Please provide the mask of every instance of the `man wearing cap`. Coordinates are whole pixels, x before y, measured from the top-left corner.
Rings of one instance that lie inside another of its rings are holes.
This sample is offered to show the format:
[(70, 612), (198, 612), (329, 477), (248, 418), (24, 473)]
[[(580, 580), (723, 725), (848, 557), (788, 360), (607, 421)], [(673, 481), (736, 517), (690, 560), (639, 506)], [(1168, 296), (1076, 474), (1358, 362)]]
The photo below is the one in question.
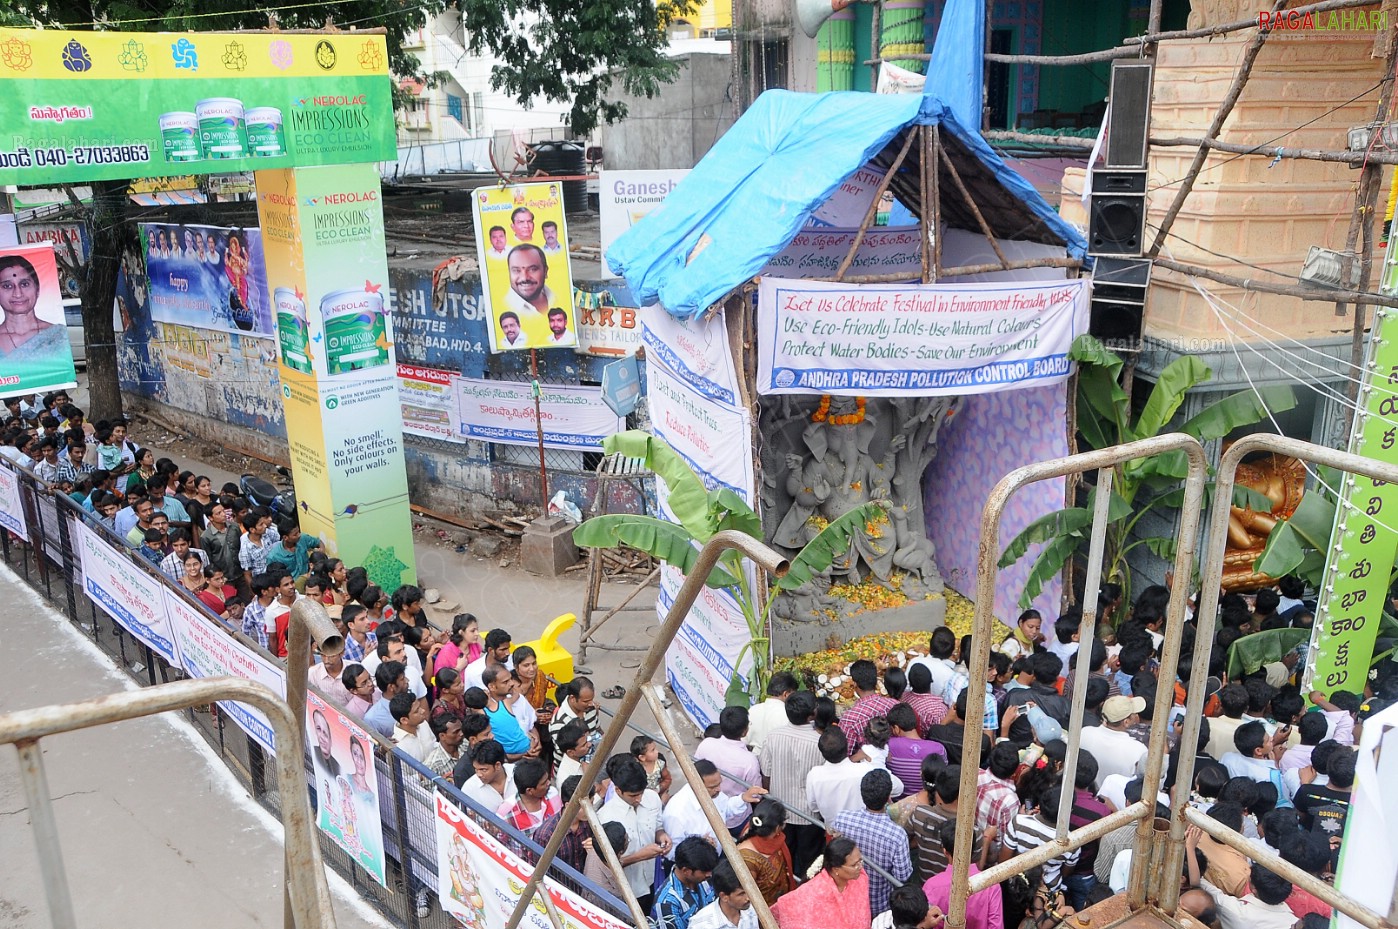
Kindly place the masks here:
[(1144, 772), (1147, 748), (1127, 732), (1129, 727), (1139, 721), (1139, 714), (1145, 707), (1145, 700), (1141, 697), (1111, 696), (1104, 702), (1102, 712), (1102, 726), (1084, 728), (1081, 733), (1080, 747), (1089, 751), (1098, 762), (1098, 776), (1093, 786), (1099, 790), (1103, 780), (1109, 776), (1118, 774), (1130, 779)]

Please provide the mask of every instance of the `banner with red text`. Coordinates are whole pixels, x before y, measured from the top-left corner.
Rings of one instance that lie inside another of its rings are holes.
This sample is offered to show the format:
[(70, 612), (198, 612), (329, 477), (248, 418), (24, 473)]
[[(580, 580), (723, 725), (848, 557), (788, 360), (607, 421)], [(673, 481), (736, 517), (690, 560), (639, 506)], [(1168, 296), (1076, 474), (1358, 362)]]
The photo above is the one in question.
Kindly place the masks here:
[(1076, 337), (1087, 331), (1091, 284), (1085, 280), (1040, 283), (1020, 281), (949, 285), (861, 285), (763, 278), (760, 285), (758, 320), (758, 392), (765, 394), (819, 394), (896, 397), (985, 393), (1064, 381), (1072, 369), (1066, 353)]
[[(443, 910), (471, 929), (504, 929), (534, 868), (436, 791), (437, 825), (438, 896)], [(558, 911), (565, 929), (626, 929), (629, 923), (614, 917), (546, 876), (539, 892), (547, 892)], [(527, 929), (553, 929), (542, 903), (537, 896), (519, 924)]]
[(537, 415), (532, 386), (530, 382), (457, 378), (461, 437), (503, 444), (538, 445), (538, 423), (543, 423), (543, 440), (546, 447), (573, 449), (598, 449), (606, 437), (625, 429), (624, 421), (609, 409), (602, 400), (600, 386), (540, 385), (540, 407)]
[(457, 376), (453, 372), (400, 363), (397, 365), (398, 391), (402, 412), (404, 433), (449, 441), (462, 441), (455, 383)]

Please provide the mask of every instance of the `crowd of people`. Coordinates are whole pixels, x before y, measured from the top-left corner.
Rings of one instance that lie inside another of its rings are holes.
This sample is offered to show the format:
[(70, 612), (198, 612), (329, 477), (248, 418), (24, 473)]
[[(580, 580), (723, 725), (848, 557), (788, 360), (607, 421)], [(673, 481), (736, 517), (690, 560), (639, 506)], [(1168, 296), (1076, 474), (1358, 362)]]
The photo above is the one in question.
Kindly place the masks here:
[[(1146, 797), (1167, 817), (1170, 800), (1183, 792), (1191, 806), (1318, 879), (1334, 875), (1356, 773), (1356, 744), (1365, 719), (1398, 698), (1398, 676), (1386, 662), (1361, 694), (1299, 691), (1297, 650), (1231, 679), (1226, 673), (1229, 648), (1249, 633), (1310, 625), (1315, 611), (1299, 580), (1285, 577), (1276, 589), (1222, 597), (1208, 667), (1181, 666), (1172, 681), (1158, 675), (1169, 590), (1150, 586), (1128, 608), (1109, 584), (1099, 605), (1100, 628), (1086, 654), (1078, 648), (1081, 613), (1071, 609), (1051, 623), (1029, 609), (990, 655), (981, 732), (967, 732), (970, 640), (941, 627), (930, 636), (928, 654), (901, 667), (857, 659), (848, 669), (857, 697), (848, 707), (816, 695), (786, 671), (773, 675), (763, 703), (725, 708), (693, 753), (696, 769), (781, 929), (936, 929), (948, 908), (959, 817), (973, 817), (972, 872), (1054, 841), (1061, 796), (1071, 790), (1070, 825), (1077, 829)], [(483, 815), (547, 845), (602, 736), (594, 683), (584, 676), (558, 686), (539, 672), (538, 656), (502, 628), (481, 633), (475, 616), (459, 613), (443, 635), (426, 622), (421, 589), (407, 584), (387, 594), (360, 569), (326, 555), (319, 540), (248, 502), (231, 483), (215, 493), (210, 481), (134, 445), (123, 421), (91, 424), (61, 391), (32, 402), (8, 399), (2, 452), (75, 501), (228, 624), (283, 658), (291, 606), (303, 596), (324, 602), (346, 640), (343, 654), (318, 656), (309, 678), (318, 689), (436, 775), (452, 781)], [(752, 907), (690, 785), (675, 779), (656, 741), (640, 735), (607, 761), (593, 791), (603, 835), (579, 818), (562, 841), (559, 857), (598, 885), (621, 894), (601, 843), (616, 854), (626, 883), (658, 929), (756, 929)], [(1190, 828), (1180, 902), (1196, 919), (1220, 929), (1307, 929), (1329, 919), (1331, 907), (1236, 850)], [(970, 929), (1044, 929), (1127, 886), (1134, 823), (971, 897)], [(1144, 784), (1147, 749), (1159, 688), (1169, 688), (1168, 759), (1160, 784)], [(1194, 675), (1205, 675), (1206, 711), (1197, 746), (1179, 745), (1186, 689)], [(1086, 704), (1075, 776), (1064, 779), (1072, 687), (1086, 673)], [(977, 792), (961, 797), (963, 747), (979, 742)], [(1181, 631), (1183, 655), (1193, 654), (1197, 631), (1191, 614)], [(1193, 782), (1175, 779), (1183, 752), (1194, 753)], [(426, 915), (429, 891), (418, 889), (418, 907)]]

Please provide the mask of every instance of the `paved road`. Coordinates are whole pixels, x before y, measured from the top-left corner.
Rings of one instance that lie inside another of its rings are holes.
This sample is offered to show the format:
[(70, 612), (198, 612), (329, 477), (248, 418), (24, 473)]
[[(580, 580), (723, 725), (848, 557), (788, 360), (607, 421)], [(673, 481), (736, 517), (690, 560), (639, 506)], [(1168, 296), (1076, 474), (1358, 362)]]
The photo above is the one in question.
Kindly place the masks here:
[[(191, 727), (178, 717), (166, 715), (45, 739), (44, 756), (79, 925), (118, 929), (149, 929), (153, 926), (197, 925), (204, 929), (243, 929), (282, 926), (282, 848), (280, 824), (256, 804)], [(0, 662), (7, 678), (0, 692), (0, 712), (84, 699), (133, 687), (131, 680), (11, 573), (0, 566), (0, 602), (6, 604), (0, 634)], [(0, 859), (6, 870), (0, 885), (0, 924), (11, 929), (39, 929), (51, 925), (36, 866), (33, 842), (13, 746), (0, 746)], [(342, 929), (388, 926), (332, 874), (337, 920)]]

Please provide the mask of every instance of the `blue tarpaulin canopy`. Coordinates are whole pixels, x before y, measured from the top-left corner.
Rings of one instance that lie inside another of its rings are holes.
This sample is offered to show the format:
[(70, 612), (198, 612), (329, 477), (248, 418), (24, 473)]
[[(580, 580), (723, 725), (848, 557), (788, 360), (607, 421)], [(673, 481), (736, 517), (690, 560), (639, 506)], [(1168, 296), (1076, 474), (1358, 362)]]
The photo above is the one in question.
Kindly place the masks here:
[[(938, 126), (943, 158), (953, 163), (995, 236), (1064, 247), (1070, 256), (1082, 257), (1087, 243), (1027, 182), (1007, 166), (978, 133), (985, 7), (975, 0), (950, 0), (943, 14), (924, 94), (884, 95), (856, 92), (809, 94), (769, 90), (727, 131), (662, 205), (616, 240), (606, 255), (611, 269), (625, 278), (634, 296), (644, 305), (659, 303), (679, 319), (693, 318), (753, 277), (806, 226), (809, 216), (860, 169), (869, 166), (886, 174), (910, 133), (920, 126)], [(979, 233), (982, 228), (941, 165), (941, 217), (946, 225)], [(919, 208), (920, 147), (913, 144), (890, 189), (915, 214)]]

